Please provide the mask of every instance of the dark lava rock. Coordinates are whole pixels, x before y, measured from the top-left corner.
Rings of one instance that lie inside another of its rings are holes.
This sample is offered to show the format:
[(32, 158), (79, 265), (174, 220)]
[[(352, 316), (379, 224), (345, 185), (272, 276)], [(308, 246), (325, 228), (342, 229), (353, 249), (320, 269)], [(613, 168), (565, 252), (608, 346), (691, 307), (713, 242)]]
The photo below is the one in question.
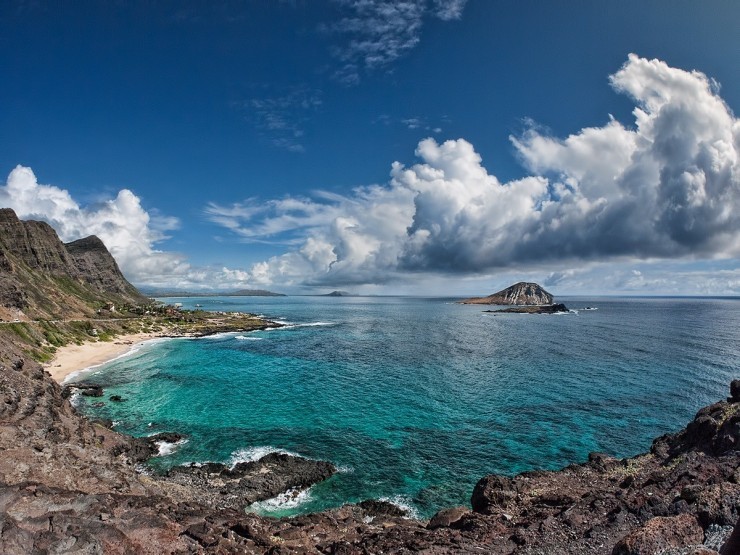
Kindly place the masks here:
[(113, 395), (109, 397), (110, 400), (114, 402), (122, 402), (126, 399), (124, 399), (119, 395)]
[(738, 519), (731, 534), (724, 544), (720, 550), (720, 555), (737, 555), (740, 551), (740, 519)]
[(597, 452), (591, 452), (588, 456), (588, 463), (596, 468), (604, 471), (612, 469), (618, 465), (619, 460), (605, 453)]
[(271, 498), (290, 490), (302, 490), (328, 478), (336, 472), (336, 468), (329, 462), (312, 460), (281, 453), (271, 453), (256, 461), (239, 463), (232, 468), (219, 463), (194, 464), (172, 468), (163, 480), (191, 487), (195, 493), (195, 499), (199, 502), (215, 508), (227, 507), (241, 509), (255, 502)]
[(358, 506), (370, 516), (378, 517), (376, 516), (404, 517), (408, 515), (407, 511), (389, 502), (376, 500), (366, 500), (359, 503)]
[(498, 475), (491, 475), (480, 479), (474, 488), (471, 499), (471, 504), (474, 511), (483, 514), (491, 514), (506, 508), (516, 501), (517, 493), (515, 488), (514, 481), (510, 478)]
[(651, 555), (672, 548), (701, 544), (704, 537), (704, 532), (696, 518), (688, 513), (672, 517), (657, 517), (650, 520), (642, 527), (632, 532), (618, 542), (612, 551), (612, 555)]
[(454, 507), (452, 508), (444, 509), (436, 513), (430, 520), (426, 528), (433, 529), (446, 527), (450, 527), (461, 520), (463, 517), (471, 512), (467, 507)]
[(512, 313), (521, 314), (546, 314), (565, 313), (570, 311), (562, 302), (557, 304), (534, 306), (520, 306), (497, 310), (489, 310), (484, 312), (496, 314)]
[(170, 443), (176, 443), (186, 438), (181, 434), (173, 432), (162, 432), (145, 438), (151, 443), (163, 442)]
[(136, 462), (143, 462), (159, 453), (159, 447), (158, 443), (164, 442), (169, 443), (177, 443), (186, 437), (181, 434), (170, 432), (163, 432), (147, 437), (133, 437), (129, 438), (129, 444), (126, 450), (130, 458)]
[(75, 384), (70, 387), (80, 390), (83, 396), (92, 397), (102, 397), (104, 394), (103, 388), (100, 386), (92, 384)]
[(731, 381), (730, 391), (731, 395), (730, 398), (731, 402), (740, 402), (740, 379)]
[(661, 436), (654, 441), (650, 452), (663, 456), (668, 455), (674, 457), (688, 450), (696, 450), (713, 455), (718, 456), (734, 452), (737, 453), (740, 448), (740, 403), (731, 403), (723, 401), (703, 408), (698, 411), (693, 421), (688, 424), (685, 429), (678, 433)]

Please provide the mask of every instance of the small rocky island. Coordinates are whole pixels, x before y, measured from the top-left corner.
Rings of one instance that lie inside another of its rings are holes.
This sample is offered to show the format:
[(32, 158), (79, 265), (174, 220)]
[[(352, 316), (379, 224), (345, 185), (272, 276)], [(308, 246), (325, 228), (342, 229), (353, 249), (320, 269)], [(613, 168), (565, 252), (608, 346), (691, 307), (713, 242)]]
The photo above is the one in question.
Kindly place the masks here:
[(554, 297), (538, 284), (529, 282), (519, 282), (513, 285), (486, 297), (473, 297), (458, 302), (462, 304), (485, 305), (499, 305), (508, 306), (512, 308), (484, 311), (492, 313), (515, 313), (538, 314), (549, 314), (570, 312), (568, 308), (562, 303), (554, 303)]

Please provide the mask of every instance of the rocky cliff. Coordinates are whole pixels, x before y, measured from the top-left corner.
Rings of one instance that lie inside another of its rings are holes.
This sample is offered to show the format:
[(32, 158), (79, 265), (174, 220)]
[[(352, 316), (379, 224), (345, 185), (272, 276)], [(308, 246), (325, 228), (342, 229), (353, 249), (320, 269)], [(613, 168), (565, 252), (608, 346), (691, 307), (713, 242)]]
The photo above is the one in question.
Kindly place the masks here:
[(478, 304), (501, 305), (524, 305), (528, 306), (545, 305), (553, 304), (554, 299), (553, 296), (536, 283), (520, 282), (486, 297), (477, 297), (466, 299), (459, 302), (462, 304)]
[(38, 318), (60, 318), (76, 316), (89, 316), (106, 303), (121, 304), (140, 304), (148, 302), (123, 276), (115, 261), (99, 238), (93, 236), (66, 244), (62, 243), (53, 229), (45, 222), (19, 220), (13, 210), (4, 207), (0, 212), (0, 319), (7, 320)]
[[(714, 553), (728, 538), (740, 508), (740, 382), (733, 382), (730, 398), (701, 410), (684, 431), (656, 439), (650, 452), (622, 460), (594, 452), (586, 462), (555, 472), (531, 472), (512, 477), (493, 475), (482, 478), (472, 491), (471, 506), (443, 510), (427, 522), (406, 519), (398, 508), (376, 500), (291, 519), (272, 519), (244, 513), (240, 503), (253, 499), (256, 488), (270, 493), (293, 485), (300, 487), (332, 474), (328, 463), (285, 460), (275, 455), (257, 464), (230, 469), (217, 465), (187, 468), (162, 478), (137, 472), (137, 462), (153, 451), (101, 424), (88, 422), (74, 411), (62, 389), (36, 363), (28, 359), (0, 331), (0, 553), (307, 553), (358, 554), (377, 553), (597, 554), (612, 555)], [(295, 474), (291, 483), (275, 474), (275, 468), (285, 466)], [(740, 552), (728, 544), (722, 554)]]

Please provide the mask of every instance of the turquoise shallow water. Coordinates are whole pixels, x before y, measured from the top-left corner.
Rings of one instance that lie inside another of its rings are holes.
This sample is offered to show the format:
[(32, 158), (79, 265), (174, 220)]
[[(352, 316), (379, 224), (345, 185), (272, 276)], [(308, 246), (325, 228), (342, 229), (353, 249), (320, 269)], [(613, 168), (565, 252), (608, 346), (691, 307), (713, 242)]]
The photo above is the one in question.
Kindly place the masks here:
[[(457, 305), (451, 299), (282, 297), (174, 299), (187, 307), (199, 302), (205, 309), (249, 311), (292, 324), (287, 328), (198, 339), (165, 340), (146, 344), (137, 351), (79, 377), (106, 386), (105, 407), (93, 408), (90, 400), (78, 400), (84, 413), (115, 420), (117, 430), (137, 436), (172, 430), (186, 434), (190, 440), (150, 463), (157, 470), (192, 461), (237, 462), (277, 449), (334, 462), (342, 471), (296, 500), (263, 503), (250, 510), (281, 515), (318, 510), (368, 498), (385, 498), (410, 507), (422, 518), (443, 507), (467, 503), (476, 480), (492, 472), (510, 474), (537, 468), (555, 469), (585, 459), (591, 450), (626, 456), (647, 450), (654, 436), (681, 428), (701, 406), (722, 398), (740, 366), (740, 299), (588, 298), (561, 299), (572, 309), (595, 305), (599, 309), (564, 315), (495, 315), (483, 313), (480, 307)], [(106, 400), (113, 393), (128, 399), (121, 404)]]

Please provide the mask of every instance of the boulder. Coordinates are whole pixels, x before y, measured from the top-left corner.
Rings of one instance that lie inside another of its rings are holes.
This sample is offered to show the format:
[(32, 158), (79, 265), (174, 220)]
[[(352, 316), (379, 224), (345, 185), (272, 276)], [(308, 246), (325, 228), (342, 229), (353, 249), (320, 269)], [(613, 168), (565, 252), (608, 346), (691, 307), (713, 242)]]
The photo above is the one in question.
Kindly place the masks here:
[(471, 498), (471, 504), (474, 512), (485, 514), (492, 514), (511, 505), (516, 500), (517, 494), (515, 487), (514, 481), (510, 478), (498, 475), (489, 475), (478, 481), (473, 491)]
[(730, 399), (731, 402), (740, 402), (740, 379), (736, 379), (731, 382), (730, 389), (731, 394)]
[(434, 529), (444, 527), (451, 527), (462, 518), (471, 512), (467, 507), (454, 507), (452, 508), (444, 509), (436, 513), (430, 520), (427, 526), (428, 529)]
[(407, 511), (387, 501), (371, 500), (366, 500), (359, 503), (358, 506), (362, 508), (369, 516), (379, 517), (403, 517), (407, 516)]

